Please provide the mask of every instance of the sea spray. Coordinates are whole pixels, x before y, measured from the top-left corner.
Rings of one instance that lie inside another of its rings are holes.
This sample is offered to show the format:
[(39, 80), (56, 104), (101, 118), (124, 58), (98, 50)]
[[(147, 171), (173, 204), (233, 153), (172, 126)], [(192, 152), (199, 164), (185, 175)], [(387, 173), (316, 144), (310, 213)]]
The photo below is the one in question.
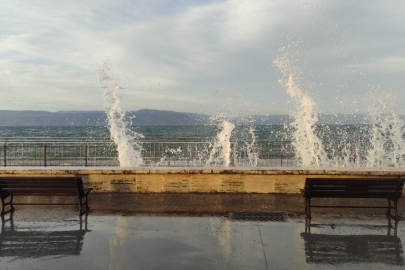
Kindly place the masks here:
[(258, 161), (259, 153), (258, 155), (259, 150), (256, 145), (257, 136), (255, 134), (255, 128), (252, 124), (250, 127), (249, 125), (249, 133), (251, 136), (251, 140), (249, 141), (245, 141), (246, 150), (248, 158), (248, 166), (251, 167), (256, 167), (258, 163)]
[(293, 120), (290, 125), (293, 129), (292, 140), (293, 138), (292, 144), (295, 149), (297, 162), (297, 165), (306, 166), (328, 166), (328, 161), (327, 154), (323, 148), (321, 140), (314, 134), (315, 125), (317, 122), (316, 104), (310, 96), (302, 90), (300, 84), (296, 83), (300, 78), (302, 71), (297, 67), (292, 64), (291, 59), (292, 55), (291, 50), (297, 50), (298, 43), (291, 43), (281, 48), (277, 59), (272, 62), (279, 68), (283, 75), (279, 82), (286, 89), (294, 104), (294, 108), (289, 112)]
[(395, 97), (390, 93), (383, 91), (374, 92), (370, 93), (371, 100), (371, 104), (369, 108), (369, 120), (371, 124), (370, 133), (370, 148), (367, 152), (366, 161), (367, 159), (367, 167), (399, 167), (405, 165), (404, 159), (405, 155), (405, 143), (404, 139), (405, 129), (405, 123), (399, 116), (396, 111)]
[[(353, 125), (342, 125), (337, 118), (335, 123), (331, 125), (317, 125), (316, 134), (319, 138), (322, 138), (323, 148), (328, 153), (329, 163), (330, 167), (360, 167), (362, 163), (363, 165), (360, 154), (361, 152), (361, 147), (365, 147), (361, 140), (364, 136), (357, 132), (354, 132)], [(358, 129), (360, 130), (363, 128), (358, 125)]]
[[(223, 104), (219, 107), (216, 114), (210, 118), (212, 125), (217, 127), (218, 131), (213, 144), (211, 144), (207, 164), (215, 164), (215, 166), (228, 166), (230, 159), (231, 151), (232, 153), (232, 166), (248, 166), (253, 167), (257, 166), (259, 153), (258, 155), (257, 139), (255, 134), (256, 130), (254, 126), (255, 121), (253, 115), (257, 114), (257, 113), (242, 96), (241, 94), (236, 92), (227, 90), (222, 88), (222, 89), (217, 90), (217, 94), (224, 98)], [(232, 151), (230, 148), (231, 144), (229, 140), (232, 133)], [(223, 146), (229, 144), (229, 149)]]
[[(119, 163), (121, 167), (139, 167), (143, 162), (141, 155), (142, 147), (138, 140), (144, 136), (129, 129), (130, 124), (125, 120), (125, 111), (123, 111), (119, 105), (120, 99), (117, 95), (117, 91), (119, 88), (115, 82), (111, 78), (109, 74), (110, 69), (108, 64), (104, 62), (104, 65), (99, 68), (98, 83), (105, 89), (104, 94), (105, 106), (105, 110), (112, 139), (117, 146), (118, 156)], [(102, 86), (103, 81), (108, 84), (106, 86)]]
[(235, 125), (223, 118), (219, 120), (213, 118), (213, 120), (219, 121), (219, 126), (221, 130), (217, 135), (214, 140), (213, 147), (210, 153), (210, 155), (206, 163), (206, 166), (221, 166), (228, 167), (230, 163), (231, 145), (230, 139), (232, 131), (235, 127)]
[(234, 155), (240, 157), (235, 160), (235, 166), (242, 166), (255, 167), (258, 165), (260, 149), (257, 144), (257, 139), (255, 121), (253, 116), (251, 114), (238, 118), (239, 121), (235, 121), (239, 126), (234, 132), (235, 144), (234, 151)]
[(183, 161), (188, 158), (184, 158), (183, 153), (181, 146), (176, 148), (177, 147), (170, 147), (170, 143), (167, 147), (166, 145), (166, 149), (163, 153), (162, 156), (155, 166), (157, 167), (162, 166), (166, 167), (175, 166), (177, 160), (177, 165), (180, 166), (184, 166), (185, 162)]

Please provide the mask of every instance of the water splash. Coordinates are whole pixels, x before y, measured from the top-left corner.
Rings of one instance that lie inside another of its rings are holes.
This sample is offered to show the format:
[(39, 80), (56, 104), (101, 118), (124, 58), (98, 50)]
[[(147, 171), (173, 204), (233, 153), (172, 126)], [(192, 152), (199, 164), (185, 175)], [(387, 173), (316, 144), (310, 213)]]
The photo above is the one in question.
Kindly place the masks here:
[(371, 135), (370, 142), (370, 148), (367, 153), (367, 167), (399, 167), (405, 165), (404, 159), (405, 155), (405, 142), (403, 137), (405, 133), (405, 123), (399, 116), (396, 111), (395, 96), (385, 91), (371, 92), (372, 102), (369, 110), (371, 127), (370, 131)]
[[(213, 147), (210, 153), (208, 160), (206, 162), (206, 166), (221, 166), (228, 167), (230, 163), (231, 145), (230, 139), (232, 131), (235, 127), (235, 125), (225, 119), (221, 117), (222, 118), (219, 122), (219, 126), (221, 130), (217, 135), (214, 142)], [(215, 120), (217, 119), (212, 119)]]
[[(105, 106), (105, 110), (112, 139), (117, 146), (118, 154), (118, 159), (121, 167), (139, 167), (143, 162), (141, 155), (142, 147), (138, 140), (144, 136), (129, 129), (130, 124), (125, 120), (125, 112), (119, 105), (120, 99), (117, 95), (117, 91), (119, 88), (115, 82), (111, 78), (109, 74), (110, 69), (108, 63), (104, 63), (99, 69), (98, 82), (101, 87), (105, 88), (104, 94)], [(108, 83), (105, 85), (102, 83)]]
[(246, 150), (248, 158), (248, 166), (252, 167), (256, 167), (258, 163), (259, 155), (259, 150), (256, 145), (257, 136), (255, 134), (255, 127), (253, 126), (249, 126), (249, 133), (251, 136), (251, 141), (245, 141)]
[[(175, 148), (167, 147), (163, 154), (163, 155), (159, 162), (157, 162), (155, 166), (157, 167), (161, 166), (165, 166), (170, 167), (172, 162), (174, 166), (176, 164), (176, 160), (179, 166), (184, 166), (185, 164), (183, 154), (183, 149), (182, 151), (181, 147)], [(173, 161), (170, 160), (173, 159)]]
[(290, 115), (293, 121), (290, 125), (293, 129), (292, 137), (293, 141), (292, 143), (296, 151), (297, 165), (306, 166), (325, 166), (329, 165), (327, 154), (323, 148), (321, 140), (314, 133), (316, 123), (318, 119), (316, 111), (316, 104), (312, 98), (307, 93), (302, 90), (300, 84), (296, 82), (299, 81), (302, 71), (292, 64), (291, 58), (292, 58), (291, 50), (297, 50), (298, 43), (292, 43), (282, 47), (279, 51), (279, 55), (277, 59), (273, 61), (274, 65), (279, 68), (283, 75), (283, 78), (279, 80), (280, 85), (285, 88), (292, 99), (294, 107), (290, 112)]
[[(259, 153), (258, 153), (259, 149), (257, 145), (254, 125), (255, 121), (253, 116), (256, 112), (240, 93), (239, 93), (222, 88), (215, 92), (225, 99), (223, 103), (218, 109), (214, 116), (210, 118), (214, 126), (215, 126), (220, 130), (216, 137), (213, 147), (209, 153), (208, 164), (213, 162), (217, 165), (229, 164), (228, 160), (225, 164), (223, 159), (224, 154), (220, 154), (221, 151), (229, 151), (226, 155), (230, 155), (231, 151), (233, 156), (232, 161), (232, 166), (248, 166), (253, 167), (257, 166)], [(228, 139), (224, 137), (228, 131), (229, 133), (229, 138), (232, 132), (232, 150), (227, 150), (223, 147), (224, 143), (222, 143)], [(216, 160), (222, 155), (221, 161)], [(231, 157), (225, 158), (225, 159), (226, 161)], [(225, 124), (228, 127), (224, 128)]]
[(339, 137), (339, 141), (332, 141), (327, 145), (324, 144), (326, 151), (330, 153), (330, 166), (335, 167), (359, 167), (364, 166), (364, 160), (361, 155), (362, 149), (365, 144), (359, 141), (354, 141), (350, 139), (347, 130), (343, 130), (338, 125), (335, 132)]

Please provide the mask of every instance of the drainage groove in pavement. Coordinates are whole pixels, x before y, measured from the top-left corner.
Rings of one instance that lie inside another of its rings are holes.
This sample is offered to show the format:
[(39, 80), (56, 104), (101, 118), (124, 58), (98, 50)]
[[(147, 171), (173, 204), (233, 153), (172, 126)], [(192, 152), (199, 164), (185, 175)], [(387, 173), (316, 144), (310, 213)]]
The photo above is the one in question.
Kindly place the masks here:
[(251, 212), (237, 211), (235, 212), (231, 212), (230, 214), (230, 218), (234, 220), (247, 221), (268, 221), (279, 222), (283, 222), (287, 220), (287, 217), (285, 212)]

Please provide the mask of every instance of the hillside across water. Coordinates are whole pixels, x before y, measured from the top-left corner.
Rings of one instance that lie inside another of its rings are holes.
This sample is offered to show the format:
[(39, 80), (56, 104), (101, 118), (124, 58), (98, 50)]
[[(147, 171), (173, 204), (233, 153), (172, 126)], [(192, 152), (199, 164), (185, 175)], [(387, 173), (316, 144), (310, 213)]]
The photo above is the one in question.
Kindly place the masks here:
[[(56, 112), (40, 111), (18, 111), (0, 110), (0, 126), (106, 126), (106, 115), (104, 111), (60, 111)], [(138, 111), (129, 111), (126, 115), (133, 125), (192, 125), (203, 125), (211, 123), (209, 115), (191, 113), (157, 110), (142, 109)], [(237, 125), (253, 124), (260, 125), (281, 125), (289, 122), (291, 118), (287, 115), (257, 115), (246, 117), (229, 117), (229, 120)], [(354, 115), (332, 115), (322, 114), (318, 116), (318, 124), (362, 124), (367, 123), (367, 116), (362, 114)]]

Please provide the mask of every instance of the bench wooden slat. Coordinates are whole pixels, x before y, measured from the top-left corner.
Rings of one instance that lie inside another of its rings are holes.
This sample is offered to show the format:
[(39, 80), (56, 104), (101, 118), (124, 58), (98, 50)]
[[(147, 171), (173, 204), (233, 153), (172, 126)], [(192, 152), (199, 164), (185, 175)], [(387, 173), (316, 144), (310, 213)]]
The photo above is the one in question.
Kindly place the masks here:
[(375, 186), (366, 187), (348, 186), (313, 186), (312, 189), (313, 191), (322, 190), (340, 190), (355, 191), (353, 190), (362, 191), (374, 191), (387, 190), (387, 191), (391, 190), (396, 191), (397, 189), (397, 187), (393, 187)]
[(29, 183), (14, 183), (12, 184), (8, 184), (0, 185), (0, 188), (4, 188), (19, 187), (32, 187), (34, 188), (43, 186), (56, 187), (60, 187), (58, 186), (65, 187), (77, 187), (77, 185), (75, 183), (74, 185), (65, 183), (61, 184), (49, 183), (35, 183), (37, 184)]
[(77, 178), (59, 179), (54, 178), (44, 179), (39, 179), (35, 178), (33, 179), (28, 178), (24, 179), (25, 178), (12, 179), (0, 178), (0, 183), (5, 182), (9, 183), (16, 182), (58, 182), (60, 183), (65, 182), (80, 181), (81, 178)]
[(76, 180), (82, 179), (79, 177), (64, 177), (64, 179), (60, 178), (43, 177), (43, 178), (32, 177), (21, 178), (23, 177), (15, 178), (10, 178), (12, 177), (7, 178), (3, 177), (0, 177), (0, 181), (15, 181), (13, 182), (20, 181), (55, 181), (60, 182)]
[(80, 181), (81, 178), (69, 178), (65, 179), (49, 178), (48, 179), (42, 178), (16, 178), (18, 179), (2, 178), (0, 176), (0, 184), (3, 183), (17, 183), (21, 182), (28, 183), (41, 183), (39, 182), (45, 183), (54, 182), (59, 183), (63, 183), (67, 182), (70, 183), (73, 181)]
[(356, 187), (377, 186), (392, 187), (396, 187), (398, 183), (388, 182), (390, 183), (376, 182), (333, 182), (327, 182), (323, 183), (317, 182), (313, 182), (313, 185), (322, 186), (329, 186), (327, 185), (334, 186), (352, 186)]
[(15, 196), (22, 194), (29, 195), (45, 194), (45, 193), (48, 194), (56, 193), (60, 194), (62, 193), (75, 195), (79, 194), (77, 190), (63, 189), (37, 189), (33, 190), (29, 189), (13, 189), (9, 190), (1, 191), (7, 194), (11, 194)]
[(361, 196), (356, 194), (343, 194), (345, 195), (339, 194), (333, 194), (321, 195), (318, 194), (318, 195), (311, 198), (385, 198), (386, 200), (387, 196), (386, 194), (382, 195), (362, 195)]
[(42, 185), (55, 186), (74, 186), (78, 185), (75, 183), (61, 182), (62, 183), (52, 182), (39, 182), (35, 183), (25, 182), (21, 182), (17, 183), (12, 183), (0, 184), (0, 187), (17, 186), (21, 185), (28, 186), (32, 186), (34, 187)]
[(373, 194), (378, 195), (380, 194), (390, 196), (396, 196), (397, 194), (398, 193), (394, 190), (373, 190), (369, 191), (359, 190), (329, 190), (327, 189), (323, 190), (314, 190), (310, 191), (308, 190), (304, 190), (306, 194), (312, 197), (316, 197), (318, 193), (319, 195), (328, 194), (346, 194), (344, 193), (351, 194), (358, 194), (371, 195)]
[(16, 180), (20, 179), (29, 180), (41, 180), (52, 179), (60, 181), (67, 181), (73, 179), (81, 179), (81, 177), (79, 176), (0, 176), (0, 180)]
[(360, 194), (362, 195), (354, 194), (325, 194), (327, 195), (317, 194), (319, 195), (312, 197), (323, 198), (387, 198), (387, 194), (371, 195), (366, 195)]
[(320, 181), (341, 181), (345, 182), (350, 181), (371, 181), (369, 182), (376, 181), (385, 181), (390, 182), (388, 181), (397, 182), (399, 178), (333, 178), (327, 177), (329, 178), (306, 178), (306, 181), (310, 181), (315, 180), (319, 182)]
[(40, 185), (36, 186), (30, 185), (20, 185), (16, 186), (9, 186), (1, 187), (1, 190), (12, 190), (27, 189), (31, 190), (50, 189), (76, 189), (74, 190), (78, 191), (78, 189), (76, 185)]
[(311, 185), (305, 185), (305, 187), (314, 186), (336, 186), (355, 187), (379, 187), (396, 188), (398, 185), (398, 183), (357, 183), (351, 182), (347, 183), (343, 182), (331, 183), (332, 182), (327, 183), (323, 183), (313, 182), (313, 184)]

